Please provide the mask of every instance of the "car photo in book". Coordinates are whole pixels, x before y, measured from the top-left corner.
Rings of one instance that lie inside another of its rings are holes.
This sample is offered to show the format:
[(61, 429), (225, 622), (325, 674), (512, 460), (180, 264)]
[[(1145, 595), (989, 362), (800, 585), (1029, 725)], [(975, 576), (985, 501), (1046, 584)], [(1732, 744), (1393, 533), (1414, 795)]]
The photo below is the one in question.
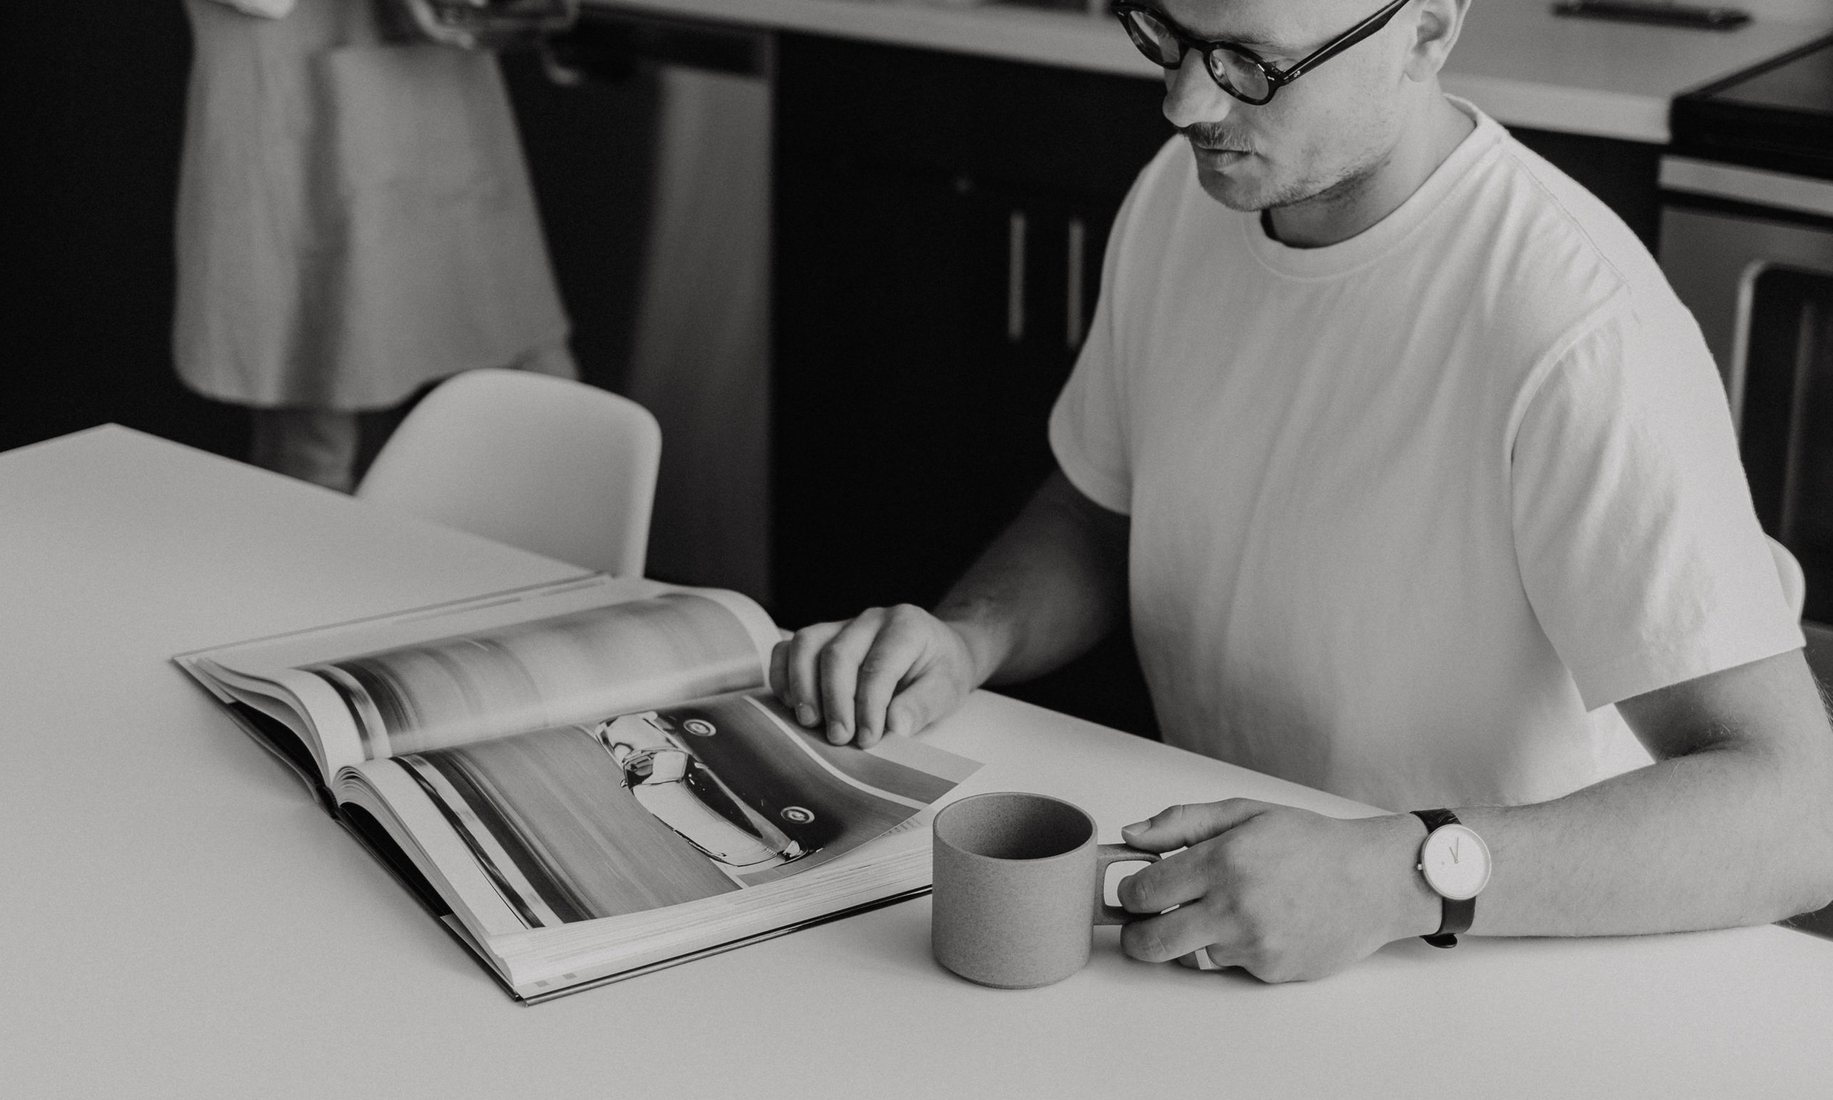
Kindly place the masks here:
[(736, 593), (593, 576), (187, 654), (174, 659), (232, 712), (250, 734), (306, 778), (333, 813), (402, 878), (516, 996), (534, 1001), (920, 892), (928, 886), (928, 816), (978, 765), (911, 738), (887, 738), (869, 750), (831, 744), (797, 725), (763, 686), (769, 654), (780, 633), (759, 606)]
[(954, 784), (901, 764), (828, 745), (784, 720), (773, 700), (742, 694), (611, 719), (592, 729), (571, 727), (394, 758), (458, 832), (505, 901), (530, 928), (614, 916), (695, 900), (783, 877), (841, 855), (897, 826)]

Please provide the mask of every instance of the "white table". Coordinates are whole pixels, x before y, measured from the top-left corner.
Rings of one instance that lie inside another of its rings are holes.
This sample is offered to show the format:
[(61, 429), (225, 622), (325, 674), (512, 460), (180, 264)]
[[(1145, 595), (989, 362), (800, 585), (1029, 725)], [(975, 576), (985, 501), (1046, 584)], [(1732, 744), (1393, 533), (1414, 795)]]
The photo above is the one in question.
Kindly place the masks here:
[[(1469, 941), (1449, 953), (1406, 941), (1325, 982), (1281, 987), (1124, 959), (1107, 929), (1087, 970), (1052, 988), (1008, 993), (971, 986), (938, 969), (928, 953), (928, 901), (912, 902), (533, 1008), (515, 1005), (308, 797), (165, 659), (173, 652), (566, 575), (572, 569), (119, 428), (103, 428), (0, 455), (0, 921), (8, 942), (0, 968), (0, 1093), (8, 1097), (1015, 1096), (1447, 1096), (1747, 1097), (1833, 1095), (1833, 944), (1774, 927), (1609, 941)], [(984, 693), (928, 737), (986, 762), (976, 788), (1028, 788), (1065, 796), (1093, 810), (1106, 833), (1169, 802), (1249, 795), (1353, 813), (1354, 804)]]

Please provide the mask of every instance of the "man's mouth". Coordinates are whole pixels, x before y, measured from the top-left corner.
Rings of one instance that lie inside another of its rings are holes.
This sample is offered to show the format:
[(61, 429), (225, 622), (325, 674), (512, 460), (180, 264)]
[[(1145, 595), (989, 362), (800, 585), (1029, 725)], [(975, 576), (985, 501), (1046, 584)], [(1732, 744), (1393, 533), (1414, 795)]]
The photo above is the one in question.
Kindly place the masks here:
[(1252, 154), (1248, 151), (1224, 146), (1205, 145), (1192, 142), (1193, 153), (1199, 165), (1206, 168), (1217, 169), (1238, 163)]

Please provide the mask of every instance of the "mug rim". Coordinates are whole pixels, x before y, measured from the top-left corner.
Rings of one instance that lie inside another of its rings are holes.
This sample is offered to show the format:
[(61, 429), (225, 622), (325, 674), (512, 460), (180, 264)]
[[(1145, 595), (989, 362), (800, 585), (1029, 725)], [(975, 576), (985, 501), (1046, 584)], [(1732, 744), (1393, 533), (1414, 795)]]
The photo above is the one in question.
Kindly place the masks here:
[[(965, 856), (1011, 864), (1036, 865), (1073, 856), (1096, 843), (1098, 827), (1093, 815), (1078, 805), (1056, 796), (1027, 791), (991, 791), (972, 795), (952, 801), (939, 810), (932, 822), (932, 837), (935, 842)], [(1018, 857), (991, 855), (965, 847), (945, 837), (942, 832), (943, 820), (954, 808), (985, 799), (1013, 797), (1029, 799), (1056, 804), (1075, 812), (1088, 826), (1088, 835), (1073, 846), (1048, 855), (1031, 857)]]

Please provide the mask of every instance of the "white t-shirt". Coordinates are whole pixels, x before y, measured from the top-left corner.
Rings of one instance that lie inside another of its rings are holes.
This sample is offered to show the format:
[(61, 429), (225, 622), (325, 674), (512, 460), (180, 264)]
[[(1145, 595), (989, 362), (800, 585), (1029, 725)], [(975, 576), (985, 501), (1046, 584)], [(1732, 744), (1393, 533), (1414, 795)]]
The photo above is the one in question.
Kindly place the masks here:
[(1803, 645), (1750, 502), (1722, 389), (1697, 327), (1641, 243), (1604, 205), (1467, 104), (1478, 126), (1403, 206), (1357, 237), (1325, 248), (1292, 249), (1266, 237), (1257, 214), (1229, 211), (1201, 191), (1186, 143), (1174, 138), (1142, 173), (1113, 227), (1092, 334), (1050, 420), (1050, 440), (1065, 475), (1096, 504), (1131, 516), (1130, 595), (1136, 641), (1167, 742), (1395, 810), (1470, 804), (1514, 804), (1553, 798), (1649, 759), (1609, 703)]

